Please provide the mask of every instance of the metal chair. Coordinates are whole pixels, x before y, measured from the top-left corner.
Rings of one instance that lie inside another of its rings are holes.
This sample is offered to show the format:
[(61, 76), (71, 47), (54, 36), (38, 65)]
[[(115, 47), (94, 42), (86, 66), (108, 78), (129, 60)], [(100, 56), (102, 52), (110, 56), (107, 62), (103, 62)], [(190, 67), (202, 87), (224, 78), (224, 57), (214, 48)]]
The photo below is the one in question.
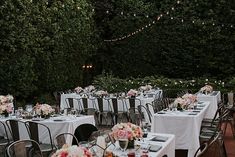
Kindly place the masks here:
[(0, 128), (3, 128), (3, 132), (2, 132), (4, 136), (0, 136), (0, 157), (2, 153), (3, 154), (4, 154), (5, 157), (5, 150), (8, 145), (9, 145), (10, 141), (8, 136), (7, 129), (6, 125), (1, 121), (0, 122)]
[[(78, 142), (84, 141), (88, 141), (90, 136), (91, 136), (92, 132), (97, 131), (98, 131), (97, 127), (92, 124), (86, 123), (88, 124), (82, 124), (78, 126), (75, 130), (74, 136), (77, 138)], [(74, 144), (74, 139), (73, 142)]]
[(125, 117), (127, 122), (128, 120), (128, 111), (127, 107), (125, 103), (125, 100), (120, 98), (121, 99), (117, 98), (111, 98), (111, 100), (113, 108), (113, 124), (117, 124), (118, 120), (121, 119), (119, 120), (123, 122), (124, 120)]
[(212, 156), (215, 157), (227, 157), (227, 155), (224, 143), (222, 134), (219, 132), (217, 133), (212, 137), (211, 138), (208, 142), (208, 148), (205, 153), (201, 156), (205, 157), (203, 156), (208, 157)]
[[(74, 135), (70, 133), (62, 133), (58, 135), (54, 138), (54, 143), (57, 149), (61, 149), (62, 148), (64, 144), (74, 145), (78, 145), (79, 142), (78, 141), (75, 135)], [(68, 138), (70, 138), (73, 140), (69, 141), (68, 141)], [(73, 142), (72, 144), (73, 141), (71, 141), (74, 140), (74, 144)]]
[(7, 153), (8, 157), (43, 157), (41, 150), (38, 143), (36, 141), (32, 140), (28, 140), (30, 139), (26, 140), (22, 140), (16, 141), (9, 145), (7, 149)]
[[(39, 143), (40, 148), (43, 154), (48, 154), (52, 153), (55, 149), (55, 146), (53, 144), (50, 130), (46, 125), (39, 123), (31, 121), (27, 121), (26, 123), (25, 121), (26, 126), (28, 127), (30, 138), (31, 139), (37, 142), (38, 143)], [(46, 137), (49, 138), (49, 142), (47, 143), (46, 143), (43, 141), (41, 141), (46, 139), (43, 139), (42, 135), (43, 133), (45, 138), (45, 134), (47, 135)]]
[(18, 120), (14, 119), (8, 119), (10, 120), (6, 120), (6, 124), (8, 128), (13, 141), (15, 142), (16, 141), (21, 140), (22, 136), (23, 138), (27, 138), (29, 137), (28, 130), (28, 129), (23, 121)]
[(108, 124), (108, 121), (110, 117), (111, 123), (112, 125), (113, 123), (112, 119), (113, 115), (112, 109), (110, 103), (110, 99), (108, 98), (97, 98), (97, 100), (99, 109), (98, 113), (99, 111), (99, 124), (102, 125), (103, 123), (102, 124), (103, 120), (102, 122), (103, 118), (105, 120), (105, 124)]
[(197, 150), (194, 155), (194, 157), (203, 157), (203, 156), (206, 152), (208, 148), (208, 143), (204, 143), (202, 144), (201, 144), (199, 148)]

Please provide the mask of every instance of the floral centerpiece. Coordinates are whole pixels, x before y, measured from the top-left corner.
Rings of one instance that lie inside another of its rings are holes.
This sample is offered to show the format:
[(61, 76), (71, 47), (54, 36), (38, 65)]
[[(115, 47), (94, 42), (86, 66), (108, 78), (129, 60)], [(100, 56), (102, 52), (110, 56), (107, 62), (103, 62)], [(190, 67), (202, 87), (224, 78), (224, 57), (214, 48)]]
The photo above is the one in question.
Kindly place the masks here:
[(78, 92), (78, 94), (82, 92), (83, 90), (83, 88), (79, 86), (74, 89), (77, 94)]
[(185, 94), (181, 97), (176, 98), (173, 104), (177, 107), (177, 111), (178, 110), (188, 109), (192, 104), (193, 107), (194, 103), (198, 100), (197, 99), (196, 95), (187, 93)]
[(213, 87), (210, 85), (206, 85), (200, 89), (201, 92), (205, 94), (211, 93), (213, 91)]
[(12, 95), (5, 95), (7, 96), (0, 95), (0, 113), (1, 115), (5, 115), (6, 117), (10, 114), (9, 113), (13, 112), (13, 99), (14, 99)]
[(144, 137), (143, 136), (143, 132), (142, 129), (138, 126), (134, 124), (127, 122), (129, 123), (119, 123), (114, 126), (113, 125), (112, 132), (112, 137), (116, 140), (120, 139), (121, 138), (122, 138), (124, 133), (127, 133), (129, 142), (128, 145), (128, 147), (134, 147), (134, 140), (140, 138)]
[(76, 145), (68, 146), (66, 143), (62, 148), (56, 151), (52, 156), (53, 157), (92, 157), (92, 155), (90, 151), (86, 148), (79, 146)]
[(51, 114), (54, 113), (55, 110), (49, 105), (47, 104), (40, 104), (38, 102), (34, 108), (35, 111), (38, 116), (39, 114), (39, 116), (47, 118), (50, 117)]
[(108, 92), (107, 91), (99, 90), (98, 92), (97, 90), (94, 94), (99, 97), (107, 96), (108, 94)]
[(148, 91), (152, 89), (152, 86), (150, 85), (144, 85), (146, 86), (141, 86), (140, 85), (139, 90), (143, 92), (144, 91)]
[(130, 89), (127, 94), (128, 97), (133, 97), (137, 96), (138, 92), (137, 90), (131, 89)]
[(90, 93), (94, 91), (95, 91), (95, 87), (92, 85), (88, 85), (90, 86), (85, 87), (83, 91), (85, 92), (83, 93)]

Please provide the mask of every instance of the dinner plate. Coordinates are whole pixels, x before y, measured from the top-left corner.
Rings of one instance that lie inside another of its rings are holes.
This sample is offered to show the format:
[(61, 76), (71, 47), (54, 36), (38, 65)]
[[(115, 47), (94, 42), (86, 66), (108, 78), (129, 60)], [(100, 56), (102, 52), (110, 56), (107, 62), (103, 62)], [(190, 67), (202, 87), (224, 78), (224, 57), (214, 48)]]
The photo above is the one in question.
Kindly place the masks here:
[(155, 152), (159, 151), (162, 147), (163, 146), (157, 145), (150, 145), (149, 148), (150, 153), (151, 152)]
[(42, 121), (46, 119), (43, 118), (32, 118), (32, 121)]
[(199, 113), (197, 112), (192, 112), (187, 115), (197, 115)]
[(61, 121), (65, 121), (65, 119), (55, 119), (52, 121), (60, 122)]
[(166, 142), (168, 139), (168, 137), (164, 136), (156, 136), (152, 138), (151, 141), (164, 142)]

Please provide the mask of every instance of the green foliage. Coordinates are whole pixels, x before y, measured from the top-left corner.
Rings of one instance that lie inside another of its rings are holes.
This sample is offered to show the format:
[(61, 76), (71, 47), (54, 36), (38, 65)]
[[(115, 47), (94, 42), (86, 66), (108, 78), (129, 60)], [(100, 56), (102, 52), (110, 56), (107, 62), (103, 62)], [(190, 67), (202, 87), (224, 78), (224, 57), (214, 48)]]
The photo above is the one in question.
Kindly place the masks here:
[(104, 90), (106, 90), (110, 93), (124, 92), (128, 92), (131, 89), (137, 89), (141, 86), (149, 84), (150, 85), (154, 88), (158, 88), (163, 89), (165, 93), (163, 94), (167, 93), (168, 96), (175, 97), (178, 92), (185, 90), (190, 90), (194, 93), (200, 90), (200, 88), (204, 86), (205, 84), (209, 84), (212, 85), (213, 89), (221, 91), (222, 93), (226, 92), (233, 91), (235, 90), (235, 78), (228, 79), (222, 80), (218, 80), (215, 78), (207, 78), (205, 77), (189, 79), (190, 80), (180, 79), (174, 79), (161, 76), (149, 76), (141, 78), (135, 78), (121, 79), (111, 74), (102, 73), (104, 74), (97, 76), (94, 80), (93, 84), (94, 84), (96, 88)]
[[(110, 55), (102, 55), (101, 61), (105, 71), (110, 71), (116, 76), (123, 78), (130, 77), (141, 77), (153, 75), (161, 75), (173, 78), (184, 78), (208, 76), (214, 77), (222, 79), (233, 75), (235, 71), (234, 67), (235, 59), (234, 51), (235, 35), (234, 26), (232, 29), (230, 25), (235, 23), (234, 15), (235, 11), (234, 2), (221, 0), (211, 1), (205, 1), (201, 0), (193, 1), (183, 1), (177, 6), (176, 1), (164, 0), (157, 1), (153, 0), (148, 1), (142, 0), (122, 0), (114, 3), (109, 1), (99, 0), (95, 3), (101, 2), (106, 4), (106, 10), (110, 10), (109, 14), (102, 17), (106, 24), (105, 25), (98, 13), (99, 20), (97, 23), (103, 26), (105, 39), (109, 39), (118, 38), (133, 32), (144, 27), (159, 15), (163, 13), (164, 16), (154, 25), (135, 35), (127, 39), (121, 41), (104, 43), (102, 50), (104, 54)], [(102, 10), (98, 5), (96, 10)], [(170, 15), (165, 15), (168, 10)], [(170, 9), (174, 6), (174, 12)], [(123, 15), (119, 14), (123, 11)], [(149, 14), (149, 18), (145, 17)], [(183, 18), (184, 22), (180, 22)], [(223, 28), (222, 24), (226, 24)], [(172, 21), (171, 17), (175, 18)], [(98, 23), (102, 21), (102, 24)]]
[(56, 90), (61, 90), (74, 87), (78, 83), (82, 82), (82, 64), (93, 54), (97, 44), (97, 39), (96, 30), (94, 25), (92, 7), (90, 3), (86, 0), (77, 0), (55, 1), (49, 5), (47, 0), (35, 1), (37, 0), (4, 0), (0, 2), (0, 25), (1, 29), (0, 38), (0, 76), (0, 93), (10, 93), (17, 97), (24, 98), (29, 98), (29, 100), (35, 96), (41, 95), (44, 93), (49, 93)]

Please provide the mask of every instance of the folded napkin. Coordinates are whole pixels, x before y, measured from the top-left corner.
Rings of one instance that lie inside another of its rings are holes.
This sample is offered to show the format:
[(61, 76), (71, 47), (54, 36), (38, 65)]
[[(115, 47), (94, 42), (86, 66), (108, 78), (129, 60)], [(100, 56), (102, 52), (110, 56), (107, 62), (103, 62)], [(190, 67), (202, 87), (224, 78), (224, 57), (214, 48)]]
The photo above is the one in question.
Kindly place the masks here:
[(166, 113), (161, 111), (159, 112), (157, 113), (159, 114), (164, 114)]
[(157, 145), (150, 145), (149, 148), (150, 153), (151, 152), (155, 152), (159, 151), (162, 147), (163, 146)]
[(213, 96), (217, 95), (218, 91), (214, 91), (211, 95)]
[(168, 140), (168, 137), (164, 136), (156, 136), (149, 141), (165, 142)]
[(199, 113), (197, 112), (192, 112), (187, 115), (197, 115)]

